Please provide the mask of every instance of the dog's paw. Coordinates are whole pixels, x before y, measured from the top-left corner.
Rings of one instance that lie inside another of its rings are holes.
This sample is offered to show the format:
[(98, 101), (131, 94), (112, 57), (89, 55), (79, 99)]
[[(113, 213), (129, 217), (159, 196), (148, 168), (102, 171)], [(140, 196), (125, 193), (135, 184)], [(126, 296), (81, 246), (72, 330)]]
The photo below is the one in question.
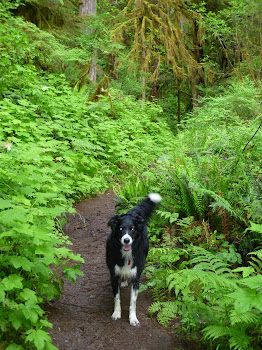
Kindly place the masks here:
[(116, 311), (112, 314), (111, 318), (114, 322), (115, 321), (121, 318), (121, 312), (117, 311)]
[(140, 326), (140, 323), (136, 317), (131, 318), (129, 319), (130, 323), (131, 326), (135, 326), (136, 327)]

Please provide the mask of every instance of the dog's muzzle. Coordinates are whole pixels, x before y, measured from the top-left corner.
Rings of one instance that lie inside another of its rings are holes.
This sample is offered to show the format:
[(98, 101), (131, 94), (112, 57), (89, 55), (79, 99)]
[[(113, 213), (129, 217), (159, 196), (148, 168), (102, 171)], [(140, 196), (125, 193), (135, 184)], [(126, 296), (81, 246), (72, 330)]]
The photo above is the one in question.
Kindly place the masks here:
[(121, 239), (121, 241), (123, 248), (125, 251), (129, 251), (131, 248), (133, 241), (132, 237), (128, 234), (125, 234)]

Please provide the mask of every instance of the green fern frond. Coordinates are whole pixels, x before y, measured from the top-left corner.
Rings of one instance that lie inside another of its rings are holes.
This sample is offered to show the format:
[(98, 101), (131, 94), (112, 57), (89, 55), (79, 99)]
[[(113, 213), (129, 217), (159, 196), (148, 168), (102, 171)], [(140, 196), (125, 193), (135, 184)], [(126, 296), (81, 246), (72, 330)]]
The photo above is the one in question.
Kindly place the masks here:
[(261, 224), (257, 224), (252, 222), (250, 222), (250, 227), (249, 227), (243, 232), (251, 231), (255, 232), (262, 233), (262, 226)]
[(159, 323), (165, 327), (166, 327), (169, 325), (170, 321), (174, 319), (177, 315), (177, 312), (178, 310), (176, 302), (167, 302), (163, 304), (162, 310), (158, 313), (157, 318)]
[(231, 349), (236, 350), (254, 350), (254, 348), (250, 346), (250, 342), (252, 338), (248, 336), (244, 333), (239, 332), (235, 335), (237, 336), (232, 336), (229, 340), (229, 344)]
[(205, 339), (209, 339), (214, 340), (219, 339), (217, 338), (229, 337), (229, 344), (231, 349), (238, 350), (245, 350), (252, 349), (250, 346), (251, 337), (250, 337), (246, 334), (242, 328), (235, 327), (231, 326), (231, 327), (215, 325), (205, 327), (202, 331)]
[(209, 190), (199, 186), (198, 184), (193, 184), (191, 183), (192, 188), (197, 192), (201, 194), (202, 196), (206, 196), (210, 198), (215, 201), (209, 206), (212, 207), (214, 209), (218, 208), (222, 208), (223, 209), (233, 217), (243, 222), (244, 221), (242, 217), (240, 217), (232, 207), (229, 201), (219, 195), (213, 191), (211, 190)]
[(179, 175), (175, 170), (170, 170), (166, 173), (169, 180), (168, 187), (171, 191), (170, 196), (176, 197), (175, 206), (175, 211), (180, 213), (184, 216), (193, 216), (196, 218), (202, 217), (203, 213), (203, 209), (201, 204), (201, 200), (196, 193), (192, 191), (189, 181), (187, 176), (183, 175)]
[(92, 143), (87, 139), (75, 139), (73, 140), (72, 141), (72, 145), (77, 149), (81, 149), (89, 151), (103, 151), (105, 150), (101, 147)]
[(228, 327), (217, 325), (212, 325), (205, 327), (202, 331), (203, 334), (205, 339), (210, 339), (214, 340), (219, 338), (222, 337), (228, 336), (230, 335), (230, 331)]
[(254, 275), (256, 276), (247, 277), (240, 280), (239, 281), (238, 283), (242, 285), (244, 285), (250, 288), (254, 289), (258, 292), (259, 291), (261, 291), (262, 287), (262, 275)]
[(172, 301), (168, 302), (156, 302), (151, 305), (149, 309), (149, 313), (152, 315), (153, 313), (158, 312), (157, 317), (159, 323), (165, 327), (169, 326), (170, 321), (174, 319), (177, 316), (178, 308), (177, 302), (173, 302)]
[(190, 264), (194, 265), (194, 269), (197, 269), (205, 271), (210, 271), (216, 273), (217, 275), (221, 275), (227, 273), (231, 276), (230, 277), (234, 278), (235, 276), (227, 263), (225, 262), (219, 257), (213, 253), (204, 249), (204, 248), (199, 247), (195, 246), (197, 247), (192, 247), (192, 253), (194, 257), (190, 260)]
[(160, 301), (156, 301), (158, 302), (155, 302), (150, 306), (148, 310), (150, 315), (151, 315), (161, 310), (162, 306), (162, 303)]
[(243, 323), (244, 324), (255, 324), (257, 325), (262, 323), (262, 317), (260, 312), (256, 310), (248, 311), (244, 312), (241, 310), (232, 309), (230, 313), (230, 320), (232, 325)]
[(251, 255), (255, 255), (260, 259), (262, 259), (262, 249), (259, 249), (259, 250), (249, 253)]
[(168, 288), (170, 292), (174, 290), (177, 296), (181, 293), (185, 294), (190, 292), (195, 293), (207, 293), (206, 297), (211, 293), (215, 293), (220, 295), (222, 297), (225, 292), (233, 291), (237, 286), (236, 281), (223, 275), (217, 275), (213, 272), (192, 269), (192, 270), (187, 269), (185, 270), (179, 271), (169, 275), (167, 279)]
[(222, 290), (230, 292), (237, 288), (237, 275), (235, 274), (229, 269), (228, 264), (211, 252), (199, 247), (192, 247), (191, 252), (194, 257), (187, 264), (193, 266), (192, 269), (185, 269), (178, 271), (171, 271), (166, 280), (169, 290), (175, 289), (176, 294), (178, 294), (186, 289), (191, 288), (193, 283), (197, 283), (198, 287), (206, 292), (211, 290), (223, 292)]
[[(262, 260), (259, 259), (261, 258), (258, 259), (254, 257), (252, 257), (252, 261), (249, 262), (249, 263), (254, 269), (257, 273), (261, 273), (262, 269)], [(257, 256), (260, 256), (260, 252), (259, 255)]]

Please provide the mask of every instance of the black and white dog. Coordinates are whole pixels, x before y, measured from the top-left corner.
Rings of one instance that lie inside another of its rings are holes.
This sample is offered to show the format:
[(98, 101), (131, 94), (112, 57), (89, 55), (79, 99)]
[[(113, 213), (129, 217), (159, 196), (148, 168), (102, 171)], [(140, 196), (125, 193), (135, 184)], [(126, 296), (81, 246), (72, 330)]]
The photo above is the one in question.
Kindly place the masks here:
[(139, 326), (139, 322), (136, 316), (136, 304), (138, 293), (140, 276), (144, 268), (149, 247), (149, 243), (147, 233), (147, 226), (148, 220), (156, 205), (162, 199), (160, 195), (155, 193), (150, 193), (147, 198), (125, 214), (112, 217), (108, 224), (111, 228), (111, 232), (107, 238), (106, 251), (106, 262), (110, 271), (112, 288), (114, 297), (114, 311), (111, 317), (116, 320), (121, 318), (120, 291), (120, 287), (126, 286), (131, 282), (131, 296), (129, 314), (129, 321), (132, 326)]

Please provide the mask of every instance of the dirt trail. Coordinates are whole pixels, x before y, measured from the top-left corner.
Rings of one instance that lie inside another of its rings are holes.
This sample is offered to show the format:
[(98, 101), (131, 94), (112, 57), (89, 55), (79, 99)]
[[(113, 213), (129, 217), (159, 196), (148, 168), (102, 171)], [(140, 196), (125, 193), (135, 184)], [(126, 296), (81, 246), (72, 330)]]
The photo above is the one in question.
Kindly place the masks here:
[(61, 350), (97, 350), (101, 349), (120, 350), (159, 350), (194, 349), (175, 338), (158, 324), (155, 319), (150, 319), (148, 315), (148, 308), (152, 301), (150, 294), (146, 291), (139, 294), (137, 308), (137, 316), (141, 323), (141, 327), (133, 327), (129, 325), (128, 318), (130, 288), (122, 289), (121, 299), (122, 305), (122, 319), (114, 322), (110, 318), (113, 308), (113, 300), (108, 270), (105, 263), (105, 242), (109, 230), (107, 224), (111, 216), (115, 214), (114, 194), (109, 191), (92, 199), (82, 201), (76, 206), (77, 214), (68, 214), (68, 222), (64, 229), (73, 244), (73, 251), (82, 255), (85, 260), (82, 270), (86, 276), (78, 278), (76, 284), (65, 282), (65, 288), (59, 300), (48, 305), (49, 320), (53, 323), (54, 327), (51, 331), (52, 342)]

